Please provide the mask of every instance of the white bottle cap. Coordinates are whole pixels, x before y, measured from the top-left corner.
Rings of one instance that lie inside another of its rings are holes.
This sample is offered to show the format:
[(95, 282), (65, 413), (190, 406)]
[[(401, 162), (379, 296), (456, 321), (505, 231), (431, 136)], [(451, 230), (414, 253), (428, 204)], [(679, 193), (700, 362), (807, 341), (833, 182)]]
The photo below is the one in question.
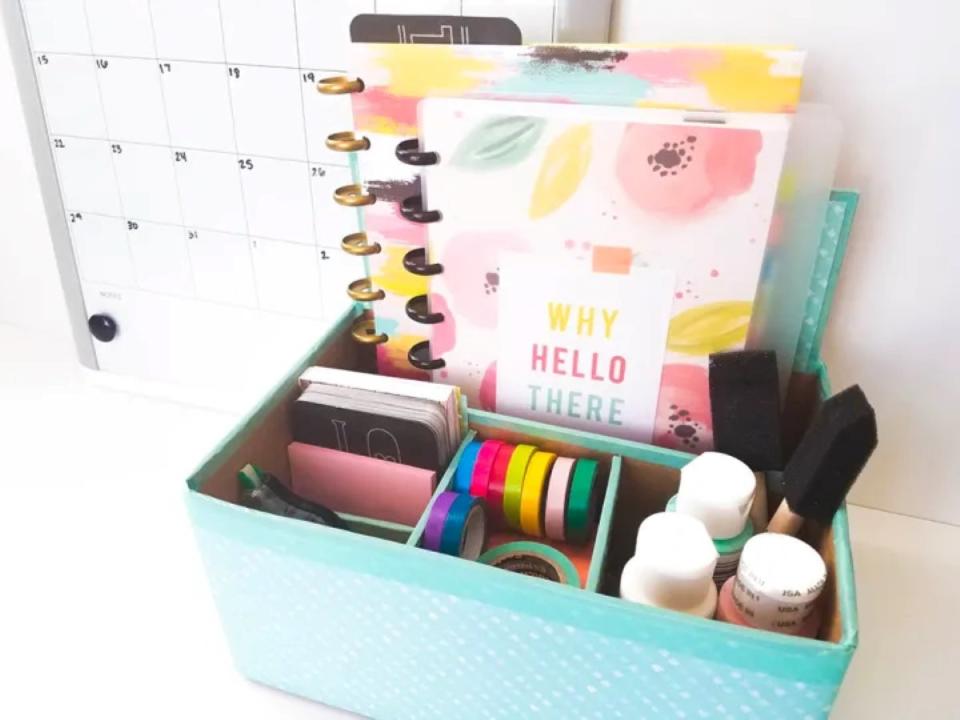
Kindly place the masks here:
[(780, 632), (789, 632), (798, 628), (816, 609), (817, 602), (825, 584), (827, 573), (826, 566), (820, 554), (806, 543), (794, 537), (776, 533), (763, 533), (750, 539), (743, 550), (733, 590), (734, 601), (742, 614), (753, 626)]
[(679, 513), (692, 516), (702, 521), (711, 537), (715, 539), (726, 539), (738, 536), (743, 531), (750, 512), (756, 486), (756, 476), (745, 463), (729, 455), (715, 452), (706, 452), (696, 458), (681, 469), (676, 509)]
[(627, 600), (711, 618), (716, 609), (717, 591), (712, 578), (719, 554), (702, 523), (694, 518), (676, 513), (658, 513), (645, 518), (638, 531), (636, 556), (625, 565), (621, 578), (621, 597)]

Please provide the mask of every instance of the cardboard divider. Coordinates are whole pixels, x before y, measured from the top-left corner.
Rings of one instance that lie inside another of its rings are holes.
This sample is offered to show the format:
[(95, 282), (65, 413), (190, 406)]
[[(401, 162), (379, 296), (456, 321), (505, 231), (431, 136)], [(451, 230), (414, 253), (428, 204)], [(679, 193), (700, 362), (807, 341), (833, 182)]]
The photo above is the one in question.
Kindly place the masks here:
[[(534, 434), (486, 426), (473, 425), (440, 483), (432, 501), (407, 544), (414, 546), (419, 546), (429, 513), (438, 494), (451, 488), (456, 467), (465, 447), (474, 439), (486, 440), (494, 439), (515, 445), (524, 443), (567, 457), (597, 459), (600, 463), (600, 475), (603, 485), (596, 532), (590, 557), (589, 572), (585, 580), (584, 590), (599, 592), (609, 546), (609, 536), (620, 479), (621, 457), (596, 452), (585, 446), (557, 441)], [(538, 542), (537, 538), (518, 535), (518, 539)]]
[[(215, 471), (199, 489), (203, 493), (234, 504), (240, 504), (240, 487), (236, 473), (249, 462), (287, 482), (292, 478), (286, 449), (293, 440), (291, 421), (291, 407), (302, 392), (295, 380), (277, 388), (273, 401), (265, 404), (262, 412), (246, 424), (246, 429), (239, 441), (222, 460)], [(370, 349), (354, 342), (348, 333), (337, 334), (311, 361), (312, 364), (352, 370), (362, 369), (373, 370), (375, 359)], [(413, 533), (414, 527), (342, 513), (338, 513), (353, 532), (394, 542), (405, 543)]]
[[(610, 547), (600, 592), (617, 598), (621, 571), (634, 552), (637, 531), (641, 522), (649, 515), (663, 511), (668, 500), (678, 491), (680, 473), (677, 469), (625, 457), (620, 479), (620, 490), (614, 511), (609, 543)], [(829, 642), (840, 643), (842, 636), (842, 623), (836, 577), (835, 554), (832, 530), (811, 522), (804, 525), (801, 537), (821, 554), (827, 566), (827, 583), (822, 595), (823, 621), (818, 637)], [(777, 508), (773, 503), (767, 511), (770, 516)]]
[(432, 497), (420, 519), (407, 541), (406, 544), (413, 547), (419, 547), (431, 511), (438, 496), (449, 489), (452, 484), (456, 468), (466, 447), (475, 437), (475, 432), (470, 431), (465, 437), (442, 477), (438, 482), (437, 487)]
[[(430, 509), (438, 494), (449, 488), (463, 448), (474, 438), (495, 439), (513, 444), (528, 443), (562, 456), (592, 458), (601, 462), (601, 474), (607, 479), (587, 585), (589, 590), (617, 597), (622, 568), (633, 553), (637, 529), (644, 518), (662, 510), (679, 485), (679, 468), (596, 449), (587, 445), (520, 430), (526, 423), (514, 421), (507, 427), (472, 421), (471, 428), (440, 480), (428, 506), (414, 528), (363, 518), (351, 518), (357, 532), (414, 547), (419, 545)], [(290, 407), (301, 392), (295, 377), (277, 388), (273, 396), (256, 415), (248, 419), (235, 441), (224, 453), (216, 469), (198, 489), (205, 494), (236, 504), (239, 498), (238, 470), (250, 462), (282, 478), (290, 478), (287, 445), (291, 442)], [(828, 580), (823, 595), (824, 619), (819, 638), (834, 643), (841, 642), (844, 628), (836, 572), (836, 555), (832, 530), (807, 522), (800, 536), (822, 554), (828, 567)], [(347, 332), (333, 334), (327, 345), (311, 359), (310, 364), (369, 372), (374, 372), (374, 355), (370, 348), (356, 344)], [(769, 515), (775, 512), (779, 498), (775, 493), (770, 496)], [(571, 433), (556, 433), (571, 438)]]
[[(286, 381), (275, 389), (273, 398), (262, 406), (262, 411), (249, 418), (237, 440), (225, 455), (214, 473), (205, 480), (200, 492), (231, 503), (237, 503), (239, 498), (239, 486), (236, 478), (237, 472), (247, 464), (251, 463), (280, 478), (290, 478), (290, 470), (286, 447), (294, 440), (290, 420), (290, 407), (301, 393), (295, 378)], [(348, 333), (336, 333), (311, 362), (316, 364), (345, 369), (371, 369), (375, 359), (370, 349), (355, 342)]]

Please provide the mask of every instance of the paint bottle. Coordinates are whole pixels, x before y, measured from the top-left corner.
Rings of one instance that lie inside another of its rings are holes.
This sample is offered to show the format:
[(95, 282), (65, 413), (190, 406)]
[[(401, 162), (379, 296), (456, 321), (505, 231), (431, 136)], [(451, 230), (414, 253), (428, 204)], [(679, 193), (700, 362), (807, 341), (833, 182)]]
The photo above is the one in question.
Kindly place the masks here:
[(719, 556), (714, 577), (718, 588), (736, 572), (742, 550), (755, 531), (749, 517), (757, 482), (756, 476), (743, 462), (731, 456), (714, 452), (705, 452), (682, 468), (678, 493), (667, 502), (666, 510), (696, 518), (702, 522), (713, 541)]
[(624, 600), (682, 612), (711, 619), (716, 611), (717, 590), (712, 578), (717, 560), (717, 552), (702, 523), (697, 519), (676, 513), (657, 513), (645, 519), (638, 530), (635, 556), (626, 563), (621, 576), (620, 595)]
[(762, 533), (750, 539), (743, 551), (737, 574), (726, 581), (721, 589), (717, 618), (727, 622), (802, 637), (816, 637), (821, 623), (821, 609), (819, 599), (826, 581), (826, 565), (818, 552), (804, 542), (791, 536), (773, 533)]

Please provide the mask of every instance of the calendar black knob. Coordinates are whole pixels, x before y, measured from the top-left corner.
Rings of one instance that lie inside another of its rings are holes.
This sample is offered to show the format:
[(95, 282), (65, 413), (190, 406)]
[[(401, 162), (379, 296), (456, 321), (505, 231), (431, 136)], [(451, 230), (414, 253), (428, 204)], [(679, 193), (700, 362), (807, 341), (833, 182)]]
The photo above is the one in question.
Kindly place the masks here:
[(111, 342), (116, 336), (118, 332), (118, 326), (115, 320), (111, 316), (104, 314), (95, 314), (88, 319), (88, 327), (92, 335), (98, 340), (102, 342)]

